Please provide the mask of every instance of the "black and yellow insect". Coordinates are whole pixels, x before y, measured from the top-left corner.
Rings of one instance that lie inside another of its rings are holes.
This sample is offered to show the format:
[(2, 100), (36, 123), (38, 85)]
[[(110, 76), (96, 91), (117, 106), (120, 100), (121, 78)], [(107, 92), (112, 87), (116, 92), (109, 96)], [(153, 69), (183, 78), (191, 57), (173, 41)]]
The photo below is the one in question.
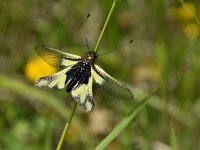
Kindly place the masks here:
[(96, 83), (100, 90), (112, 96), (122, 99), (133, 99), (133, 95), (131, 91), (125, 86), (120, 83), (104, 71), (102, 68), (95, 64), (95, 62), (98, 56), (95, 51), (88, 51), (84, 57), (81, 57), (77, 55), (67, 53), (51, 48), (49, 48), (43, 45), (36, 46), (36, 50), (43, 60), (53, 67), (60, 67), (63, 69), (56, 73), (49, 76), (39, 78), (35, 83), (35, 86), (40, 87), (53, 88), (62, 89), (66, 87), (66, 91), (71, 93), (72, 96), (77, 102), (80, 105), (84, 108), (86, 112), (91, 112), (94, 108), (94, 104), (92, 88), (93, 83)]

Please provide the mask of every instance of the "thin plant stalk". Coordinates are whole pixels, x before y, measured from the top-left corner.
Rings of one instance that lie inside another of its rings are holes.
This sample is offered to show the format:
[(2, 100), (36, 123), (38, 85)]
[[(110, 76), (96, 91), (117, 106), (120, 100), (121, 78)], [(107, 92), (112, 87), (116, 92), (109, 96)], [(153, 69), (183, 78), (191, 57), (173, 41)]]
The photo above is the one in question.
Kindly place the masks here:
[[(60, 150), (62, 146), (63, 142), (69, 128), (70, 124), (75, 112), (77, 106), (77, 102), (76, 104), (75, 102), (74, 107), (71, 114), (70, 113), (69, 119), (66, 123), (65, 127), (62, 133), (62, 135), (57, 146), (56, 150)], [(109, 21), (111, 15), (115, 6), (116, 2), (116, 0), (114, 0), (108, 15), (103, 27), (103, 28), (100, 35), (94, 50), (96, 53), (99, 46), (101, 40), (104, 33), (105, 29), (106, 28)]]
[(69, 117), (69, 119), (66, 123), (65, 127), (62, 133), (62, 135), (57, 146), (56, 150), (60, 150), (63, 143), (63, 142), (68, 130), (73, 117), (77, 106), (77, 104), (75, 101), (73, 109)]
[(114, 0), (108, 15), (103, 27), (103, 28), (98, 40), (94, 50), (94, 52), (97, 52), (99, 45), (103, 35), (108, 23), (112, 13), (114, 9), (116, 4), (116, 0)]

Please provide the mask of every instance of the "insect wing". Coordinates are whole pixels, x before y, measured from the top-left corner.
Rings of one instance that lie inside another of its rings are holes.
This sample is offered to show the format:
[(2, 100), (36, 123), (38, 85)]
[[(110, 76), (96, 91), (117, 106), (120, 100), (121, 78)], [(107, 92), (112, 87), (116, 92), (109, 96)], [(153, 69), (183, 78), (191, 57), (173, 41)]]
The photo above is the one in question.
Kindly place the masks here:
[(35, 48), (37, 52), (44, 61), (53, 67), (57, 67), (57, 68), (62, 66), (66, 67), (67, 66), (73, 65), (73, 64), (77, 63), (77, 61), (81, 60), (81, 57), (77, 55), (72, 54), (63, 52), (52, 48), (49, 48), (43, 45), (37, 45)]
[(92, 75), (100, 90), (109, 95), (113, 96), (117, 98), (124, 99), (133, 99), (134, 97), (131, 91), (125, 86), (120, 83), (115, 79), (105, 72), (102, 68), (97, 65), (94, 65), (92, 68)]
[(83, 106), (86, 112), (91, 112), (94, 108), (93, 94), (92, 91), (93, 78), (90, 75), (89, 80), (87, 84), (75, 85), (71, 92), (72, 97), (77, 101), (79, 105)]
[(42, 87), (47, 88), (53, 88), (62, 89), (66, 86), (65, 83), (66, 77), (67, 77), (66, 73), (69, 69), (70, 71), (71, 66), (69, 67), (67, 67), (61, 71), (58, 72), (52, 75), (39, 78), (37, 81), (36, 79), (35, 86), (42, 88)]

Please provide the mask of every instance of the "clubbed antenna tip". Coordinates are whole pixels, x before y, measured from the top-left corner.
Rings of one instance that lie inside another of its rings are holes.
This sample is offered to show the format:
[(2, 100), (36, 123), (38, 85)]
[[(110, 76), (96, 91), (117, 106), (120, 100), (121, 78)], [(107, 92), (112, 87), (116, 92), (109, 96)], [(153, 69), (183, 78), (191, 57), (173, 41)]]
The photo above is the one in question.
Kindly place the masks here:
[(89, 12), (86, 18), (86, 23), (88, 19), (90, 16), (91, 16)]

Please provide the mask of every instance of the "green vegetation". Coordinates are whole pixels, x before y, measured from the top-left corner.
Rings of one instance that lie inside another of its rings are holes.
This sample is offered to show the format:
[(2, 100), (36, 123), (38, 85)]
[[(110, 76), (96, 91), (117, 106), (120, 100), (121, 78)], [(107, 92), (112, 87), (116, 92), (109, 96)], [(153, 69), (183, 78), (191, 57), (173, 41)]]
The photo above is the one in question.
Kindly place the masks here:
[[(175, 149), (194, 150), (200, 148), (200, 134), (199, 129), (200, 115), (200, 80), (199, 76), (200, 72), (200, 25), (198, 17), (200, 5), (199, 1), (188, 1), (176, 0), (162, 1), (118, 0), (98, 49), (99, 54), (116, 48), (133, 39), (134, 43), (108, 55), (100, 57), (97, 63), (110, 74), (128, 85), (136, 96), (134, 101), (117, 100), (101, 93), (94, 87), (95, 110), (91, 113), (87, 113), (78, 105), (63, 145), (61, 149), (80, 150), (101, 149), (105, 147), (109, 150), (158, 149)], [(83, 55), (87, 49), (85, 41), (87, 35), (90, 48), (94, 49), (113, 1), (112, 0), (96, 1), (49, 0), (45, 1), (7, 0), (0, 5), (0, 118), (0, 150), (55, 150), (63, 129), (75, 102), (64, 90), (45, 90), (34, 87), (33, 81), (41, 76), (41, 72), (45, 75), (52, 73), (52, 69), (44, 65), (34, 50), (35, 45), (43, 43), (51, 47), (79, 55)], [(92, 15), (86, 23), (85, 20), (88, 13)]]

